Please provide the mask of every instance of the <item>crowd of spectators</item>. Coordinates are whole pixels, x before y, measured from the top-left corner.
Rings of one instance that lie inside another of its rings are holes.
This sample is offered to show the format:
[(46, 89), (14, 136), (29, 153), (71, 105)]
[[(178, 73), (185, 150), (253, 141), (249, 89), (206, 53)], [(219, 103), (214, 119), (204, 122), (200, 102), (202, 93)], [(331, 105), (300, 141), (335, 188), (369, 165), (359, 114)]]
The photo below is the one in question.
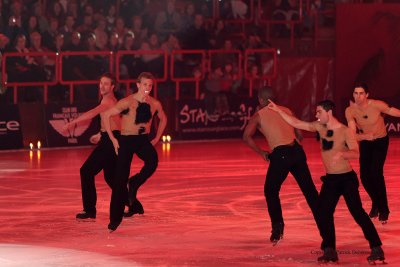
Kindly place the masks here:
[[(267, 43), (263, 42), (257, 28), (252, 28), (237, 40), (238, 25), (226, 23), (229, 19), (244, 19), (249, 16), (248, 0), (222, 0), (220, 10), (220, 19), (215, 21), (211, 19), (213, 15), (213, 1), (165, 0), (120, 0), (116, 6), (117, 1), (103, 0), (50, 0), (44, 1), (22, 0), (0, 0), (0, 54), (11, 52), (22, 53), (26, 52), (99, 51), (142, 51), (155, 50), (170, 53), (174, 50), (188, 49), (205, 50), (214, 49), (239, 50), (268, 47)], [(175, 63), (175, 73), (176, 77), (196, 76), (211, 80), (222, 80), (217, 87), (226, 92), (238, 93), (239, 89), (237, 58), (231, 55), (215, 59), (211, 73), (199, 73), (201, 61), (198, 56), (178, 54), (174, 57)], [(51, 81), (55, 74), (55, 58), (48, 56), (24, 56), (9, 57), (6, 62), (8, 81)], [(94, 80), (103, 72), (108, 70), (109, 64), (107, 56), (70, 56), (63, 58), (63, 80)], [(142, 71), (151, 71), (158, 77), (163, 77), (163, 54), (138, 54), (124, 56), (120, 62), (120, 78), (134, 78)], [(84, 93), (82, 97), (97, 97), (95, 89), (92, 93)], [(68, 90), (58, 90), (63, 92), (56, 97), (67, 98)], [(40, 93), (33, 93), (28, 100), (41, 98)], [(255, 67), (259, 75), (262, 70), (260, 65)], [(205, 93), (211, 86), (204, 86)], [(216, 89), (209, 89), (212, 95)]]

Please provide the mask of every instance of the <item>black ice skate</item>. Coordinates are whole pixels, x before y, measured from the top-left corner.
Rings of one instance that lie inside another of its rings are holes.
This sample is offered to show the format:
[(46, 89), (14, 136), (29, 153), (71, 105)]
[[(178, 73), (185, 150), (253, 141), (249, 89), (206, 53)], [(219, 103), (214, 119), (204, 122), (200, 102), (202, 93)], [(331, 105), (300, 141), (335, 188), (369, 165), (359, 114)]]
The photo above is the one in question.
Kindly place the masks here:
[(134, 215), (135, 214), (144, 214), (144, 210), (142, 204), (137, 200), (135, 200), (133, 204), (129, 206), (129, 209), (126, 213), (125, 211), (123, 217), (130, 217)]
[(89, 212), (83, 211), (77, 214), (76, 215), (76, 219), (82, 221), (95, 221), (96, 217), (96, 213), (94, 212)]
[(283, 235), (284, 225), (283, 223), (279, 223), (275, 225), (272, 228), (270, 239), (271, 243), (272, 241), (273, 246), (275, 246), (283, 239)]
[(317, 259), (319, 263), (337, 262), (338, 262), (338, 255), (335, 249), (331, 248), (324, 248), (324, 254)]
[(383, 213), (380, 213), (379, 216), (379, 220), (383, 225), (386, 224), (387, 224), (389, 213), (387, 212)]
[(378, 217), (379, 213), (378, 208), (373, 205), (369, 213), (369, 217), (372, 218), (370, 219)]
[(372, 265), (375, 265), (377, 261), (379, 261), (384, 264), (385, 264), (385, 260), (384, 253), (381, 247), (380, 246), (378, 247), (374, 247), (371, 249), (371, 253), (370, 256), (367, 257), (368, 262)]
[(108, 225), (108, 230), (109, 228), (110, 233), (116, 230), (120, 224), (122, 222), (115, 222), (111, 221)]

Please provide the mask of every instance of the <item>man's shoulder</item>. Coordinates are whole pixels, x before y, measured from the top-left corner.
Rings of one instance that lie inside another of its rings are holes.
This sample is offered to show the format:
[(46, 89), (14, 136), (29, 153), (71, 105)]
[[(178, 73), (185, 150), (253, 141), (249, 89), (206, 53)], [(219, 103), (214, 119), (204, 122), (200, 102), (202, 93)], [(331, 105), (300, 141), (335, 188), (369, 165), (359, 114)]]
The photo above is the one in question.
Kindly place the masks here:
[(161, 105), (161, 102), (157, 99), (151, 96), (149, 96), (149, 98), (147, 102), (149, 102), (149, 104), (157, 106)]

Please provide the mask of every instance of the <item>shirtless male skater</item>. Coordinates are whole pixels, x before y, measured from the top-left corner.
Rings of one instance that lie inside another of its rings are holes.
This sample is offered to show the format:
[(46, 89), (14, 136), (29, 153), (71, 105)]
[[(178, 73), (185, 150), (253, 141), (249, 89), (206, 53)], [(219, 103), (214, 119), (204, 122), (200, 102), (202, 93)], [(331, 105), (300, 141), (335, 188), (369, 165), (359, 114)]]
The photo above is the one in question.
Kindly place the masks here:
[[(112, 194), (110, 206), (110, 222), (107, 228), (111, 231), (115, 231), (122, 221), (124, 213), (124, 208), (127, 202), (126, 195), (128, 194), (127, 183), (129, 184), (129, 210), (131, 215), (144, 212), (143, 208), (137, 197), (137, 192), (139, 188), (156, 170), (158, 163), (158, 156), (156, 151), (153, 146), (158, 142), (166, 126), (167, 119), (160, 102), (149, 95), (153, 87), (154, 77), (151, 73), (143, 72), (137, 77), (137, 92), (122, 99), (117, 104), (102, 115), (105, 123), (105, 128), (114, 146), (115, 152), (118, 155), (117, 162), (116, 172), (112, 189)], [(121, 134), (119, 141), (114, 135), (109, 123), (109, 118), (122, 112), (121, 127)], [(138, 173), (128, 180), (130, 172), (130, 166), (134, 154), (144, 161), (144, 165)], [(159, 117), (159, 123), (155, 138), (150, 141), (149, 136), (152, 121), (154, 116)]]
[[(270, 240), (275, 246), (283, 237), (284, 223), (279, 195), (279, 191), (289, 172), (293, 175), (301, 189), (316, 220), (316, 213), (318, 193), (312, 179), (307, 163), (306, 156), (302, 147), (296, 140), (295, 129), (282, 119), (281, 116), (267, 107), (268, 100), (272, 98), (273, 93), (271, 87), (264, 87), (258, 91), (258, 98), (260, 106), (260, 110), (253, 115), (245, 129), (243, 138), (247, 145), (260, 155), (266, 161), (270, 161), (265, 183), (264, 188), (264, 193), (268, 208), (269, 215), (271, 219), (272, 228)], [(272, 152), (268, 152), (261, 149), (254, 141), (253, 136), (258, 128), (263, 135), (264, 135)], [(289, 109), (282, 107), (283, 111), (289, 114), (293, 114)]]
[[(105, 181), (111, 189), (114, 176), (117, 157), (114, 152), (113, 144), (109, 138), (104, 126), (104, 120), (101, 120), (101, 126), (100, 133), (91, 137), (90, 141), (97, 144), (97, 145), (80, 169), (83, 208), (83, 212), (77, 214), (76, 217), (79, 220), (92, 220), (96, 218), (96, 208), (97, 196), (95, 184), (95, 176), (103, 169)], [(84, 121), (89, 120), (111, 108), (118, 102), (114, 94), (116, 83), (115, 77), (109, 73), (105, 73), (100, 77), (99, 88), (102, 99), (99, 105), (66, 124), (63, 128), (64, 132), (73, 127), (78, 123)], [(109, 118), (107, 123), (116, 138), (119, 138), (120, 132), (120, 116), (117, 114)]]
[(383, 116), (385, 114), (396, 117), (400, 117), (400, 110), (390, 106), (384, 102), (379, 100), (368, 99), (369, 93), (367, 84), (363, 83), (357, 83), (354, 88), (353, 95), (355, 102), (346, 108), (345, 114), (348, 123), (348, 127), (358, 132), (357, 139), (360, 143), (360, 156), (359, 160), (360, 166), (360, 178), (365, 189), (372, 201), (372, 207), (369, 216), (372, 218), (378, 217), (382, 224), (386, 224), (389, 216), (389, 209), (383, 170), (389, 144), (389, 140)]

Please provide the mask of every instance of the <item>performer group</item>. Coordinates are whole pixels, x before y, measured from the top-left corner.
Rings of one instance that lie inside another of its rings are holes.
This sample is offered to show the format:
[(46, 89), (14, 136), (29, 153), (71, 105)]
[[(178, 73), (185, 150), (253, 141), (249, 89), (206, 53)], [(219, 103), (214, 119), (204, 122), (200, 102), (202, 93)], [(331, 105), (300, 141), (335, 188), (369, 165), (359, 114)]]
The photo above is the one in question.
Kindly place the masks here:
[[(400, 110), (378, 100), (369, 99), (368, 85), (364, 83), (357, 83), (353, 90), (353, 100), (346, 109), (347, 126), (339, 122), (334, 115), (335, 105), (330, 99), (319, 102), (316, 107), (316, 121), (307, 122), (297, 119), (289, 109), (274, 103), (272, 87), (264, 87), (258, 91), (259, 108), (249, 121), (244, 131), (243, 138), (246, 144), (269, 163), (264, 188), (264, 193), (271, 222), (271, 233), (270, 240), (275, 247), (283, 237), (285, 227), (279, 195), (280, 189), (288, 174), (292, 174), (299, 186), (310, 208), (322, 239), (321, 248), (324, 254), (317, 258), (318, 262), (338, 262), (334, 221), (334, 212), (340, 197), (343, 196), (350, 213), (361, 229), (371, 249), (371, 253), (366, 259), (371, 263), (385, 260), (382, 244), (371, 218), (377, 218), (382, 224), (386, 224), (390, 214), (383, 172), (389, 141), (382, 114), (400, 117)], [(97, 145), (80, 169), (83, 211), (75, 216), (79, 220), (94, 220), (96, 216), (96, 199), (95, 177), (102, 169), (107, 184), (112, 189), (108, 229), (112, 232), (118, 228), (124, 218), (144, 213), (144, 209), (137, 197), (138, 190), (157, 169), (158, 157), (154, 146), (158, 143), (167, 123), (167, 119), (160, 102), (150, 95), (154, 81), (153, 74), (144, 71), (137, 78), (137, 92), (118, 101), (114, 93), (116, 86), (116, 79), (112, 74), (106, 73), (101, 76), (99, 82), (99, 90), (102, 97), (99, 105), (64, 126), (64, 131), (78, 123), (99, 116), (101, 122), (100, 132), (89, 139)], [(320, 144), (322, 160), (326, 173), (321, 179), (323, 183), (319, 194), (316, 188), (307, 164), (306, 155), (301, 145), (301, 135), (299, 129), (316, 133)], [(350, 164), (350, 159), (360, 159), (360, 179), (372, 202), (372, 207), (368, 215), (363, 208), (358, 188), (359, 184), (357, 175)], [(131, 164), (134, 154), (145, 163), (134, 176), (129, 177)], [(258, 129), (265, 137), (269, 147), (267, 151), (258, 146), (253, 137)], [(150, 133), (154, 117), (159, 121), (154, 138), (150, 139)]]
[[(250, 120), (244, 131), (243, 138), (247, 145), (269, 163), (264, 189), (269, 215), (271, 219), (271, 232), (270, 241), (275, 245), (283, 238), (284, 224), (279, 196), (280, 188), (290, 171), (304, 195), (311, 210), (322, 239), (321, 248), (324, 254), (318, 258), (318, 262), (338, 262), (334, 221), (334, 211), (341, 195), (343, 197), (353, 218), (360, 227), (371, 248), (371, 253), (366, 259), (371, 263), (385, 260), (382, 243), (371, 219), (377, 217), (382, 224), (386, 224), (389, 217), (389, 210), (383, 171), (384, 164), (387, 153), (389, 141), (383, 118), (383, 114), (400, 117), (400, 110), (390, 106), (383, 101), (368, 99), (369, 91), (366, 83), (358, 83), (354, 85), (353, 94), (354, 99), (345, 112), (348, 126), (339, 122), (334, 115), (335, 104), (329, 100), (323, 100), (316, 105), (316, 121), (307, 122), (297, 119), (288, 108), (273, 103), (273, 92), (271, 87), (264, 87), (258, 91), (259, 109)], [(306, 161), (306, 156), (299, 142), (300, 138), (295, 129), (300, 129), (316, 133), (320, 144), (322, 160), (326, 173), (321, 179), (323, 183), (319, 195), (316, 189), (311, 177)], [(371, 211), (367, 214), (363, 208), (358, 188), (359, 184), (357, 176), (350, 164), (350, 159), (359, 159), (361, 181), (372, 201)], [(266, 151), (260, 148), (253, 138), (257, 129), (265, 136), (270, 150)]]

